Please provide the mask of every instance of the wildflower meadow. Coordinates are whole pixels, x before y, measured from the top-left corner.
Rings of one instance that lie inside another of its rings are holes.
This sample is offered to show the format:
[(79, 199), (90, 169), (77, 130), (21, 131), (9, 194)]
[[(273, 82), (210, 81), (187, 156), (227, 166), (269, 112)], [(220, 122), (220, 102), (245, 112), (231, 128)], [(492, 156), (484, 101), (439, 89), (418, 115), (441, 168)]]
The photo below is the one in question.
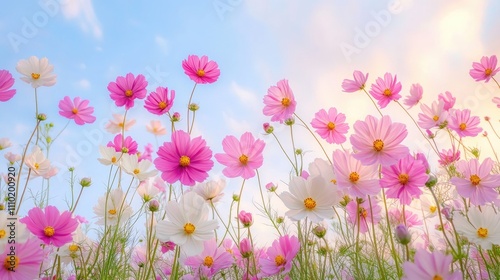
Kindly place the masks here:
[[(193, 54), (178, 62), (177, 68), (192, 85), (191, 92), (177, 92), (175, 83), (147, 90), (148, 80), (142, 73), (125, 73), (110, 81), (105, 89), (120, 114), (108, 114), (106, 144), (98, 147), (99, 157), (84, 163), (100, 173), (80, 175), (78, 167), (66, 166), (66, 205), (55, 201), (50, 193), (62, 191), (51, 182), (62, 170), (50, 160), (58, 145), (58, 137), (69, 126), (83, 127), (98, 121), (94, 113), (95, 103), (80, 96), (64, 95), (57, 104), (41, 105), (40, 101), (58, 81), (57, 67), (48, 58), (32, 56), (18, 61), (14, 71), (0, 70), (0, 110), (9, 110), (9, 99), (21, 93), (32, 110), (32, 125), (22, 144), (15, 148), (6, 131), (0, 131), (0, 153), (3, 159), (0, 213), (0, 279), (394, 279), (500, 279), (500, 174), (498, 121), (488, 117), (472, 115), (469, 109), (456, 107), (457, 98), (449, 92), (432, 95), (432, 88), (424, 91), (435, 99), (430, 103), (423, 103), (424, 88), (419, 84), (402, 84), (395, 72), (376, 77), (357, 69), (339, 85), (339, 97), (359, 95), (378, 111), (353, 122), (347, 121), (345, 108), (318, 108), (314, 115), (301, 115), (297, 113), (303, 93), (293, 92), (293, 80), (278, 80), (262, 93), (261, 113), (269, 119), (267, 123), (252, 123), (262, 132), (223, 136), (222, 143), (211, 143), (195, 128), (199, 119), (210, 114), (211, 107), (200, 107), (196, 102), (198, 92), (216, 83), (225, 70), (207, 55)], [(497, 94), (488, 105), (500, 108), (500, 85), (495, 77), (499, 70), (496, 55), (487, 55), (470, 62), (469, 83), (493, 83)], [(148, 132), (155, 136), (156, 143), (139, 143), (130, 129), (136, 122), (128, 114), (139, 110), (156, 118), (147, 125)], [(431, 148), (423, 150), (407, 145), (410, 132), (414, 132)], [(276, 166), (287, 169), (287, 175), (265, 179), (261, 172)], [(58, 123), (44, 113), (46, 106), (55, 106), (67, 123)], [(266, 148), (281, 151), (280, 161), (268, 161), (263, 155)], [(237, 186), (237, 193), (223, 195), (228, 182)], [(93, 206), (82, 203), (81, 197), (86, 194), (94, 197)], [(473, 139), (486, 139), (487, 146), (477, 147)], [(215, 166), (221, 166), (223, 175), (216, 177), (212, 172)], [(298, 146), (296, 138), (307, 138), (307, 146)], [(384, 110), (390, 104), (397, 104), (397, 112)], [(247, 210), (242, 201), (251, 201), (255, 207)], [(313, 149), (321, 157), (310, 157)]]

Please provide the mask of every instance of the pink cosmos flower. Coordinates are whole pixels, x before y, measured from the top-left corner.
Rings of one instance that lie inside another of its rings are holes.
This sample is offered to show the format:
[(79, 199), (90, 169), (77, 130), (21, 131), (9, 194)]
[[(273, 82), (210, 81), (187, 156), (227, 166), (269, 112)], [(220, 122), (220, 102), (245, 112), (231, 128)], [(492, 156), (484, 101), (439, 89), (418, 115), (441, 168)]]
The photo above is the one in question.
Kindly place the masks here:
[(255, 176), (255, 169), (262, 167), (263, 159), (262, 153), (265, 146), (265, 142), (259, 139), (255, 139), (250, 132), (246, 132), (241, 137), (239, 142), (235, 136), (226, 136), (222, 142), (224, 153), (214, 154), (218, 162), (226, 166), (222, 171), (224, 175), (230, 178), (241, 177), (245, 179), (249, 179)]
[(214, 61), (209, 61), (207, 56), (202, 56), (201, 59), (195, 55), (189, 55), (187, 59), (182, 61), (182, 66), (186, 75), (192, 80), (196, 83), (203, 84), (216, 82), (220, 75), (220, 71), (218, 68), (218, 64)]
[(137, 154), (139, 162), (143, 160), (147, 160), (152, 161), (152, 156), (153, 150), (154, 152), (153, 146), (151, 143), (147, 143), (144, 148), (144, 152), (140, 153), (141, 152), (137, 152)]
[(118, 152), (132, 154), (136, 154), (138, 146), (136, 141), (135, 141), (129, 136), (128, 135), (125, 139), (121, 139), (123, 138), (122, 134), (117, 134), (114, 138), (114, 139), (115, 140), (108, 142), (107, 147), (111, 147), (115, 148), (115, 151)]
[(369, 75), (368, 73), (365, 75), (361, 72), (357, 70), (356, 69), (353, 73), (354, 80), (344, 79), (342, 83), (342, 87), (344, 92), (354, 92), (365, 89), (365, 85)]
[(16, 91), (15, 89), (10, 89), (13, 85), (14, 84), (14, 80), (10, 72), (6, 70), (0, 70), (0, 102), (4, 102), (9, 100), (15, 95)]
[(377, 78), (376, 83), (371, 85), (370, 93), (374, 98), (378, 100), (378, 105), (379, 103), (380, 108), (384, 108), (388, 105), (390, 101), (398, 101), (401, 97), (400, 92), (402, 87), (400, 82), (397, 81), (397, 76), (391, 77), (393, 76), (389, 73), (384, 74), (384, 79), (380, 78), (381, 77)]
[(60, 247), (72, 241), (72, 233), (76, 230), (78, 223), (76, 219), (72, 217), (72, 213), (68, 211), (61, 213), (59, 211), (55, 206), (46, 206), (44, 210), (40, 208), (36, 207), (29, 210), (28, 215), (20, 220), (20, 222), (24, 223), (30, 232), (36, 236), (46, 244), (52, 244), (57, 247)]
[(438, 163), (443, 166), (445, 166), (451, 164), (456, 161), (460, 159), (460, 150), (457, 149), (456, 150), (454, 146), (453, 149), (444, 150), (444, 148), (439, 154), (439, 158)]
[(136, 123), (136, 119), (124, 119), (125, 116), (120, 114), (113, 114), (113, 119), (110, 119), (108, 123), (106, 123), (105, 128), (107, 132), (114, 134), (121, 133), (123, 129), (123, 131), (127, 131)]
[(403, 280), (412, 280), (433, 279), (454, 280), (458, 280), (462, 279), (462, 275), (461, 271), (450, 272), (450, 268), (452, 261), (452, 255), (445, 255), (439, 251), (435, 251), (432, 253), (427, 252), (426, 249), (418, 249), (415, 254), (413, 263), (407, 261), (403, 265), (404, 275)]
[(477, 116), (470, 117), (471, 110), (467, 109), (463, 110), (453, 110), (450, 116), (449, 128), (456, 132), (460, 137), (473, 136), (471, 137), (477, 136), (483, 129), (478, 126), (480, 122), (480, 118)]
[(494, 97), (492, 100), (492, 102), (496, 104), (497, 108), (500, 108), (500, 97)]
[(422, 161), (416, 159), (410, 155), (407, 156), (399, 160), (397, 164), (382, 167), (382, 173), (383, 177), (380, 181), (380, 186), (383, 188), (388, 188), (386, 194), (388, 198), (398, 198), (402, 204), (409, 205), (413, 198), (419, 198), (422, 193), (421, 187), (425, 185), (429, 177), (426, 173), (426, 167)]
[(204, 248), (201, 254), (193, 256), (187, 257), (184, 262), (185, 265), (189, 266), (198, 273), (199, 279), (205, 279), (204, 278), (209, 279), (223, 269), (231, 267), (234, 261), (233, 256), (222, 247), (218, 247), (216, 239), (210, 239), (203, 243)]
[(278, 82), (276, 86), (271, 86), (268, 90), (267, 95), (265, 95), (263, 101), (265, 105), (263, 110), (263, 114), (267, 116), (272, 116), (271, 121), (278, 121), (282, 123), (293, 115), (296, 107), (296, 102), (291, 88), (290, 88), (287, 80), (283, 79)]
[(64, 117), (74, 120), (76, 124), (80, 125), (84, 125), (86, 123), (93, 123), (96, 119), (96, 117), (92, 115), (94, 112), (94, 108), (89, 105), (89, 100), (83, 100), (79, 97), (75, 97), (73, 102), (69, 96), (65, 96), (59, 103), (59, 110), (60, 108), (59, 114)]
[(448, 91), (444, 92), (446, 93), (440, 93), (438, 97), (438, 100), (442, 100), (444, 103), (444, 110), (449, 111), (454, 105), (456, 101), (456, 98)]
[(135, 77), (132, 73), (128, 73), (125, 77), (121, 76), (117, 76), (116, 82), (110, 82), (107, 87), (110, 92), (110, 96), (115, 102), (116, 106), (125, 106), (126, 110), (127, 110), (134, 106), (134, 100), (137, 98), (142, 99), (146, 96), (147, 92), (146, 88), (148, 84), (144, 76), (140, 74)]
[[(359, 205), (359, 209), (356, 201), (354, 200), (350, 201), (346, 206), (346, 211), (348, 215), (347, 220), (350, 224), (351, 223), (356, 229), (358, 225), (358, 218), (359, 220), (359, 229), (360, 233), (365, 233), (369, 230), (368, 222), (372, 223), (376, 225), (381, 219), (381, 207), (377, 203), (377, 202), (372, 199), (372, 207), (370, 207), (369, 201), (365, 200)], [(373, 214), (373, 219), (371, 218)]]
[(418, 114), (418, 125), (423, 129), (429, 129), (443, 125), (447, 120), (448, 116), (448, 112), (444, 108), (445, 104), (443, 100), (434, 101), (430, 107), (425, 104), (421, 104), (420, 108), (422, 112)]
[(263, 258), (259, 258), (259, 263), (261, 266), (261, 271), (263, 275), (267, 276), (271, 276), (279, 274), (284, 274), (288, 273), (291, 269), (293, 264), (293, 260), (300, 248), (300, 244), (298, 238), (294, 236), (285, 235), (276, 240), (273, 242), (272, 246), (267, 249), (267, 257)]
[(324, 139), (329, 143), (341, 144), (346, 141), (345, 133), (346, 134), (349, 128), (348, 124), (345, 123), (346, 117), (343, 113), (337, 113), (336, 108), (330, 108), (327, 113), (324, 109), (322, 109), (316, 113), (314, 118), (311, 123), (312, 127), (316, 129), (316, 133), (317, 133)]
[(8, 245), (5, 250), (0, 254), (0, 258), (4, 260), (2, 265), (0, 265), (0, 279), (17, 280), (38, 279), (39, 275), (40, 266), (44, 259), (44, 252), (40, 245), (39, 240), (32, 238), (23, 243), (16, 243), (10, 246), (14, 246), (15, 256), (8, 256), (12, 253)]
[(468, 161), (459, 161), (456, 165), (457, 171), (461, 173), (463, 177), (451, 177), (451, 183), (455, 185), (457, 190), (458, 194), (466, 198), (470, 198), (470, 203), (478, 206), (483, 205), (489, 202), (494, 201), (498, 198), (498, 193), (496, 189), (500, 184), (500, 174), (490, 174), (495, 164), (491, 158), (486, 158), (481, 165), (476, 158)]
[(469, 72), (470, 75), (475, 81), (479, 81), (483, 80), (488, 83), (490, 79), (500, 71), (500, 67), (497, 67), (497, 59), (496, 55), (493, 55), (489, 58), (485, 56), (482, 57), (480, 62), (473, 62), (472, 68)]
[(406, 97), (404, 101), (403, 101), (406, 106), (408, 106), (408, 109), (410, 109), (414, 106), (419, 103), (422, 98), (423, 94), (423, 89), (421, 85), (417, 83), (418, 84), (412, 84), (411, 88), (410, 89), (410, 95)]
[(159, 136), (164, 135), (167, 133), (166, 129), (161, 123), (159, 120), (152, 120), (146, 127), (147, 131), (151, 133), (156, 136)]
[(355, 159), (350, 151), (335, 150), (333, 154), (334, 172), (337, 176), (336, 178), (339, 189), (343, 190), (348, 194), (354, 197), (364, 198), (368, 195), (376, 195), (380, 190), (380, 186), (377, 177), (377, 168), (375, 165), (363, 166), (359, 160)]
[(170, 98), (169, 96), (167, 87), (158, 87), (155, 92), (151, 92), (146, 98), (144, 107), (151, 113), (158, 115), (162, 115), (166, 113), (170, 110), (173, 105), (174, 97), (175, 99), (175, 91), (173, 90), (170, 91)]
[(408, 210), (405, 210), (404, 213), (398, 208), (391, 208), (389, 211), (389, 220), (391, 224), (395, 226), (400, 224), (404, 224), (409, 228), (422, 225), (422, 219), (416, 214)]
[(353, 156), (365, 165), (369, 165), (377, 163), (384, 165), (390, 165), (395, 163), (401, 158), (409, 153), (409, 149), (406, 147), (400, 144), (408, 134), (405, 124), (399, 123), (393, 123), (390, 117), (386, 115), (379, 120), (369, 114), (365, 119), (365, 121), (357, 121), (354, 125), (355, 133), (349, 137), (353, 147), (356, 152)]
[(193, 186), (197, 182), (203, 182), (208, 176), (208, 171), (213, 167), (212, 152), (208, 146), (206, 146), (206, 141), (199, 137), (191, 139), (189, 134), (181, 129), (173, 133), (171, 137), (171, 142), (165, 142), (159, 149), (157, 153), (158, 157), (154, 161), (156, 168), (162, 172), (162, 179), (172, 184), (179, 180), (183, 185)]

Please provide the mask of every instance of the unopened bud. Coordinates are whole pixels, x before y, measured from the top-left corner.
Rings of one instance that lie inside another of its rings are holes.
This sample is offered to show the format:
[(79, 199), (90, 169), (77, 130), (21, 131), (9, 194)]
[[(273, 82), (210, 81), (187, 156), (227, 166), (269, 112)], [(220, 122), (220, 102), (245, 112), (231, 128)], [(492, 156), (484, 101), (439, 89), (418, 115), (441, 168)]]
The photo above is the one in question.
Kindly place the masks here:
[(410, 243), (411, 241), (411, 235), (408, 230), (406, 226), (403, 224), (401, 224), (396, 227), (395, 232), (396, 240), (400, 243), (404, 245), (406, 245)]

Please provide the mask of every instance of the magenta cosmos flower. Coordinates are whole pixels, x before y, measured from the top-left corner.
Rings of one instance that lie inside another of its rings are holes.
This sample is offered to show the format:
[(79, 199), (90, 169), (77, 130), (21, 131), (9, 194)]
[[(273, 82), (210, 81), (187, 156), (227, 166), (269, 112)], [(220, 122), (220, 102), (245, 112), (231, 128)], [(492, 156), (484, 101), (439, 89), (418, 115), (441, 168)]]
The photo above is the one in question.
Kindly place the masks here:
[(137, 142), (133, 140), (130, 136), (127, 136), (124, 140), (122, 134), (117, 134), (114, 138), (114, 140), (109, 142), (108, 141), (107, 147), (113, 147), (117, 153), (118, 152), (132, 154), (136, 154), (138, 146)]
[(425, 185), (429, 177), (426, 173), (426, 167), (424, 163), (410, 155), (407, 156), (399, 160), (398, 163), (390, 166), (384, 166), (382, 169), (382, 173), (383, 177), (380, 181), (380, 186), (383, 188), (388, 188), (386, 194), (388, 198), (394, 198), (399, 199), (402, 204), (409, 205), (413, 198), (419, 198), (422, 193), (421, 187)]
[(460, 271), (450, 272), (450, 268), (452, 261), (452, 255), (445, 255), (439, 251), (435, 251), (431, 254), (424, 249), (418, 249), (415, 254), (413, 263), (409, 262), (405, 262), (403, 265), (404, 275), (403, 280), (414, 280), (431, 279), (454, 280), (459, 280), (463, 279)]
[(89, 105), (89, 100), (83, 100), (79, 97), (75, 97), (73, 102), (69, 96), (65, 96), (59, 103), (59, 110), (60, 108), (59, 114), (64, 117), (74, 120), (76, 124), (80, 125), (84, 125), (86, 123), (93, 123), (96, 119), (96, 117), (92, 115), (94, 112), (94, 108)]
[(366, 82), (368, 78), (369, 74), (364, 75), (361, 71), (356, 70), (353, 72), (353, 76), (354, 80), (344, 79), (342, 83), (342, 87), (344, 92), (355, 92), (360, 90), (364, 90)]
[(497, 59), (496, 55), (492, 55), (492, 56), (488, 58), (489, 57), (483, 56), (480, 61), (481, 62), (473, 62), (472, 68), (469, 72), (470, 75), (475, 81), (479, 81), (484, 80), (485, 82), (489, 82), (490, 78), (491, 78), (497, 73), (500, 71), (500, 67), (497, 67)]
[(365, 200), (359, 204), (359, 209), (356, 200), (351, 200), (346, 206), (346, 211), (348, 215), (347, 221), (355, 227), (357, 232), (358, 222), (359, 218), (359, 229), (360, 233), (365, 233), (369, 230), (368, 222), (377, 225), (381, 219), (381, 208), (376, 201), (372, 199), (372, 203), (371, 208), (369, 201)]
[(186, 75), (192, 80), (196, 83), (203, 84), (212, 83), (216, 82), (220, 75), (220, 71), (218, 68), (218, 64), (214, 61), (209, 61), (207, 56), (203, 56), (200, 58), (195, 55), (189, 55), (187, 59), (182, 61), (182, 66)]
[(170, 98), (169, 96), (168, 87), (158, 87), (155, 92), (151, 92), (145, 99), (145, 107), (150, 113), (158, 115), (162, 115), (166, 113), (170, 110), (173, 105), (173, 103), (175, 96), (175, 91), (170, 89)]
[(455, 177), (451, 178), (451, 183), (455, 185), (457, 190), (458, 194), (465, 198), (469, 198), (471, 203), (475, 205), (483, 205), (489, 202), (497, 200), (498, 194), (496, 189), (500, 184), (500, 174), (490, 174), (495, 164), (491, 158), (486, 158), (481, 165), (477, 159), (472, 159), (468, 161), (459, 161), (456, 165), (456, 170), (464, 176), (462, 177)]
[(15, 95), (16, 91), (15, 89), (11, 89), (14, 83), (14, 80), (10, 72), (6, 70), (0, 70), (0, 102), (4, 102), (9, 100)]
[(410, 109), (414, 106), (419, 103), (422, 98), (423, 94), (423, 89), (421, 85), (417, 83), (418, 84), (412, 84), (411, 88), (410, 89), (410, 95), (406, 97), (404, 101), (403, 101), (406, 106), (408, 106), (408, 109)]
[(354, 125), (355, 133), (350, 137), (350, 141), (353, 147), (356, 152), (353, 156), (365, 165), (377, 164), (388, 165), (394, 164), (401, 158), (405, 156), (409, 153), (409, 149), (406, 146), (399, 144), (404, 140), (408, 133), (405, 125), (400, 123), (393, 123), (389, 116), (384, 116), (379, 120), (369, 114), (365, 119), (365, 121), (357, 121)]
[[(32, 238), (23, 243), (17, 243), (6, 247), (5, 251), (0, 254), (0, 258), (4, 260), (3, 265), (0, 266), (0, 279), (17, 280), (38, 279), (39, 275), (40, 266), (44, 258), (44, 253), (42, 248), (41, 248), (39, 240)], [(12, 250), (10, 246), (14, 247), (15, 256), (10, 255)]]
[(345, 133), (346, 134), (349, 128), (348, 124), (345, 123), (346, 117), (343, 113), (337, 113), (336, 108), (330, 108), (327, 113), (324, 109), (322, 109), (316, 113), (314, 118), (311, 123), (312, 127), (316, 129), (316, 133), (317, 133), (324, 139), (329, 143), (341, 144), (346, 141)]
[(110, 82), (107, 88), (110, 92), (110, 97), (115, 101), (115, 105), (120, 107), (124, 105), (127, 110), (134, 106), (134, 100), (138, 98), (138, 99), (142, 99), (146, 96), (147, 92), (146, 88), (148, 84), (144, 76), (140, 74), (136, 77), (131, 73), (128, 73), (125, 77), (121, 76), (117, 76), (116, 82)]
[(294, 236), (285, 235), (276, 240), (273, 242), (272, 246), (267, 249), (267, 258), (259, 258), (259, 263), (261, 267), (261, 272), (266, 276), (271, 276), (279, 274), (284, 274), (288, 273), (291, 269), (293, 264), (293, 260), (300, 248), (300, 244), (298, 238)]
[(376, 83), (371, 85), (370, 93), (378, 102), (380, 108), (384, 108), (388, 105), (390, 101), (398, 101), (401, 97), (400, 92), (402, 87), (400, 82), (397, 81), (397, 77), (395, 74), (394, 79), (391, 73), (387, 73), (384, 75), (384, 79), (380, 78), (381, 77), (377, 78)]
[(472, 136), (472, 137), (477, 136), (483, 129), (478, 126), (480, 122), (480, 118), (477, 116), (470, 116), (471, 111), (468, 109), (463, 110), (454, 110), (450, 115), (450, 119), (448, 127), (453, 130), (461, 137)]
[(226, 166), (222, 171), (224, 175), (230, 178), (238, 177), (240, 176), (245, 179), (249, 179), (255, 176), (255, 170), (262, 166), (263, 160), (262, 152), (265, 146), (265, 142), (259, 139), (255, 139), (250, 132), (246, 132), (241, 136), (240, 140), (233, 136), (226, 136), (222, 142), (224, 153), (214, 154), (218, 162)]
[(213, 167), (212, 152), (206, 144), (206, 141), (200, 137), (190, 139), (190, 135), (186, 131), (178, 130), (173, 133), (171, 137), (171, 142), (165, 142), (159, 149), (157, 153), (158, 157), (154, 161), (156, 168), (163, 173), (161, 176), (166, 182), (172, 184), (178, 181), (185, 185), (192, 186), (197, 182), (203, 182), (208, 176), (208, 171)]
[(294, 113), (296, 106), (296, 102), (292, 90), (289, 86), (287, 80), (283, 79), (278, 82), (276, 86), (271, 86), (268, 90), (267, 95), (265, 95), (263, 101), (265, 105), (263, 110), (263, 114), (267, 116), (272, 116), (271, 121), (278, 121), (282, 123), (287, 119), (291, 118)]
[(210, 239), (203, 243), (204, 248), (201, 254), (193, 256), (187, 257), (184, 262), (185, 265), (190, 266), (193, 270), (199, 272), (198, 279), (209, 279), (219, 272), (221, 270), (226, 268), (231, 267), (234, 261), (233, 256), (222, 247), (218, 247), (215, 239)]
[(361, 162), (353, 157), (350, 151), (335, 150), (333, 154), (334, 172), (336, 174), (337, 186), (348, 194), (355, 197), (364, 198), (368, 195), (376, 195), (380, 191), (380, 187), (377, 176), (378, 174), (376, 165), (370, 165), (366, 166), (361, 164)]
[(72, 241), (73, 239), (72, 234), (76, 229), (78, 225), (78, 221), (72, 217), (72, 213), (68, 211), (61, 213), (59, 211), (55, 206), (48, 206), (43, 210), (40, 208), (36, 207), (28, 211), (28, 215), (20, 220), (20, 222), (24, 223), (32, 234), (36, 236), (46, 244), (52, 244), (57, 247), (60, 247)]

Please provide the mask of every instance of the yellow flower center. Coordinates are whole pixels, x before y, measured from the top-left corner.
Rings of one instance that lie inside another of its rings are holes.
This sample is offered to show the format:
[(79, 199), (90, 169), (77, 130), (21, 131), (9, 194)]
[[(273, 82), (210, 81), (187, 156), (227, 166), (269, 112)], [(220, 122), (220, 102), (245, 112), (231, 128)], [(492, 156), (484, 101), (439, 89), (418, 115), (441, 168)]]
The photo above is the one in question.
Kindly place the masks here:
[(485, 238), (488, 236), (488, 229), (480, 227), (477, 231), (477, 233), (478, 237)]
[(160, 103), (159, 101), (158, 107), (162, 110), (166, 108), (167, 106), (167, 104), (165, 102), (161, 101)]
[(383, 93), (383, 95), (388, 97), (392, 95), (392, 93), (390, 89), (385, 89)]
[(122, 122), (118, 123), (118, 126), (121, 128), (125, 127), (124, 126), (124, 124), (125, 123)]
[(78, 109), (77, 108), (73, 108), (72, 111), (73, 114), (77, 114), (78, 113)]
[(284, 107), (288, 107), (290, 105), (291, 101), (289, 98), (285, 97), (283, 99), (282, 97), (281, 103)]
[(31, 75), (32, 79), (36, 80), (40, 78), (40, 74), (38, 73), (31, 73)]
[(403, 185), (407, 184), (409, 180), (409, 175), (404, 173), (400, 174), (399, 174), (398, 178), (400, 183)]
[(467, 127), (465, 123), (461, 123), (459, 126), (459, 129), (462, 131), (464, 131)]
[(367, 210), (365, 208), (361, 207), (359, 209), (359, 213), (360, 217), (365, 218), (367, 218), (368, 214)]
[(184, 155), (180, 157), (179, 164), (182, 167), (186, 167), (190, 165), (190, 158), (187, 156)]
[(433, 213), (437, 210), (437, 207), (435, 206), (430, 206), (429, 209), (430, 212)]
[(285, 259), (282, 255), (279, 255), (275, 257), (275, 262), (276, 266), (280, 266), (285, 264), (286, 260)]
[(79, 250), (79, 246), (75, 244), (71, 244), (69, 247), (69, 251), (75, 253), (73, 252), (77, 252)]
[(304, 206), (309, 210), (311, 210), (315, 208), (316, 206), (316, 201), (313, 199), (309, 197), (304, 200)]
[(439, 116), (435, 115), (434, 114), (433, 119), (434, 121), (438, 121), (439, 120)]
[(200, 70), (197, 70), (196, 74), (198, 75), (196, 76), (203, 77), (205, 76), (205, 71), (203, 69), (198, 69)]
[(137, 169), (137, 168), (133, 170), (133, 173), (136, 175), (140, 173), (140, 169)]
[(206, 256), (204, 259), (203, 265), (210, 268), (213, 264), (213, 262), (214, 262), (212, 257), (210, 256)]
[(20, 261), (18, 257), (16, 256), (7, 256), (5, 259), (4, 264), (4, 268), (8, 270), (15, 270), (17, 267)]
[(479, 176), (475, 174), (474, 174), (470, 176), (470, 180), (472, 184), (472, 185), (476, 186), (479, 185), (481, 180)]
[(186, 234), (191, 234), (195, 231), (195, 227), (194, 225), (190, 223), (186, 223), (184, 227), (184, 230)]
[(114, 215), (118, 212), (114, 209), (111, 209), (107, 212), (111, 215)]
[(382, 150), (384, 146), (384, 142), (380, 139), (376, 139), (373, 143), (374, 150), (378, 152)]
[(239, 158), (239, 160), (241, 164), (246, 165), (248, 162), (248, 156), (247, 156), (244, 154), (242, 154)]
[(53, 227), (51, 226), (47, 226), (44, 228), (44, 232), (45, 236), (50, 237), (52, 237), (55, 233), (55, 231)]
[(0, 230), (0, 239), (4, 237), (5, 237), (6, 233), (5, 230), (1, 229), (3, 230)]
[(335, 125), (333, 122), (329, 122), (327, 125), (327, 128), (330, 130), (334, 130), (336, 126)]
[(358, 181), (359, 179), (360, 178), (358, 173), (356, 172), (351, 172), (349, 176), (349, 180), (354, 183)]
[(114, 155), (111, 159), (112, 164), (113, 163), (116, 163), (117, 159)]
[(131, 90), (126, 90), (125, 93), (126, 98), (127, 97), (131, 97), (133, 95), (133, 91)]
[(34, 166), (36, 170), (38, 170), (40, 166), (39, 163), (35, 163)]
[(492, 74), (493, 70), (491, 68), (487, 68), (485, 71), (485, 75), (488, 76), (490, 76)]
[(332, 179), (331, 181), (335, 186), (337, 184), (337, 180), (336, 179)]
[(433, 280), (443, 280), (444, 278), (439, 275), (435, 275), (433, 278)]

